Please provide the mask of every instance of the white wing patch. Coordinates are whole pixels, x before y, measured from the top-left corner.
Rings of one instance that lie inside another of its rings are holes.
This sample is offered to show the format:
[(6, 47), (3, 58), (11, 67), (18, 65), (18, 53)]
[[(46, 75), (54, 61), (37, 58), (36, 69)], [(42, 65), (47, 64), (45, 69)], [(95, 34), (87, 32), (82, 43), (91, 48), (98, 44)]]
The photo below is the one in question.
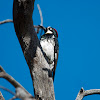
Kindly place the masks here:
[(57, 59), (57, 53), (55, 53), (55, 59)]

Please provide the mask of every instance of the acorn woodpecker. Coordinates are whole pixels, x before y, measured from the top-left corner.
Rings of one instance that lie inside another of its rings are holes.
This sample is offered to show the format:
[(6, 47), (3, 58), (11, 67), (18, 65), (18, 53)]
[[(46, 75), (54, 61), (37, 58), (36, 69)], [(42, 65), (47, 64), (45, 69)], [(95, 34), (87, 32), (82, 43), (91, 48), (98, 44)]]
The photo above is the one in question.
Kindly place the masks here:
[(40, 40), (40, 44), (43, 50), (43, 51), (46, 55), (48, 59), (48, 63), (50, 67), (50, 69), (52, 72), (53, 82), (54, 80), (55, 72), (57, 64), (59, 49), (58, 38), (58, 34), (56, 30), (57, 29), (55, 29), (51, 27), (44, 28), (43, 26), (42, 29), (43, 29), (45, 33), (41, 36)]

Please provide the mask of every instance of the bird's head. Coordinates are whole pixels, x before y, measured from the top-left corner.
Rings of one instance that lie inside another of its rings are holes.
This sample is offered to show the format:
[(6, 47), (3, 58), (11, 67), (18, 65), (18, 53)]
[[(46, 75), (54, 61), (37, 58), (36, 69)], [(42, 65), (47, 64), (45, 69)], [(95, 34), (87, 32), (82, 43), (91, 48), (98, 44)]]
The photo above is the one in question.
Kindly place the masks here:
[(58, 31), (57, 33), (56, 29), (53, 28), (49, 26), (49, 27), (46, 28), (45, 33), (46, 34), (47, 34), (50, 35), (48, 34), (53, 35), (58, 38)]
[(46, 28), (44, 26), (38, 25), (44, 30), (45, 34), (43, 35), (53, 35), (57, 38), (58, 38), (58, 34), (57, 30), (51, 27), (50, 26)]

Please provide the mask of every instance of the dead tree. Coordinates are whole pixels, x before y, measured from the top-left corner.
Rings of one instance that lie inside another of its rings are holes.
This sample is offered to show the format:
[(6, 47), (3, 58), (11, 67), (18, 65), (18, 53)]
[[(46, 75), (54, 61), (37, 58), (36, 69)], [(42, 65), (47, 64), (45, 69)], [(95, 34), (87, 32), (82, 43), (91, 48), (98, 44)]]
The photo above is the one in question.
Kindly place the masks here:
[[(33, 26), (33, 21), (32, 16), (34, 8), (34, 4), (35, 0), (14, 0), (13, 7), (13, 21), (11, 20), (2, 21), (0, 24), (2, 24), (6, 22), (13, 22), (14, 24), (15, 31), (22, 49), (24, 56), (29, 67), (34, 89), (35, 97), (34, 97), (20, 84), (11, 76), (5, 72), (5, 71), (0, 65), (0, 78), (4, 78), (5, 79), (9, 82), (15, 87), (16, 91), (15, 93), (11, 93), (15, 96), (10, 100), (16, 99), (14, 98), (19, 98), (23, 100), (55, 100), (54, 89), (53, 85), (53, 81), (51, 75), (50, 69), (41, 47), (37, 35)], [(84, 96), (95, 94), (100, 94), (100, 89), (88, 90), (86, 90), (86, 91), (82, 88), (79, 92), (76, 98), (76, 100), (82, 100)], [(4, 99), (1, 93), (0, 94), (0, 98), (2, 98), (2, 100), (4, 100)], [(7, 91), (12, 92), (8, 90), (2, 87), (4, 89)]]
[[(35, 98), (37, 100), (55, 100), (54, 90), (52, 77), (50, 77), (50, 73), (49, 66), (47, 62), (41, 49), (40, 43), (34, 28), (33, 25), (33, 21), (32, 17), (34, 8), (34, 4), (35, 0), (14, 0), (13, 7), (13, 20), (15, 31), (17, 36), (23, 52), (25, 58), (30, 70), (30, 72), (32, 79), (34, 88)], [(23, 89), (27, 95), (28, 94), (22, 87), (18, 86), (18, 83), (16, 86), (16, 82), (14, 83), (12, 81), (14, 81), (15, 80), (11, 80), (13, 78), (10, 78), (10, 81), (8, 80), (10, 83), (12, 82), (12, 83), (15, 87), (17, 91), (17, 95), (21, 89), (23, 93)], [(2, 69), (2, 67), (1, 66), (2, 71), (3, 75), (7, 75), (6, 77), (2, 76), (3, 78), (8, 79), (8, 74)], [(23, 100), (26, 99), (25, 97)], [(29, 97), (31, 97), (30, 95)]]
[(36, 0), (14, 0), (13, 7), (13, 19), (15, 30), (17, 36), (23, 52), (24, 56), (29, 67), (33, 83), (35, 95), (36, 100), (37, 99), (39, 98), (41, 100), (55, 100), (54, 91), (53, 82), (52, 77), (49, 77), (49, 66), (45, 58), (41, 49), (41, 48), (38, 37), (37, 36), (37, 35), (33, 26), (33, 20), (35, 19), (32, 19), (33, 12), (34, 6), (34, 1)]

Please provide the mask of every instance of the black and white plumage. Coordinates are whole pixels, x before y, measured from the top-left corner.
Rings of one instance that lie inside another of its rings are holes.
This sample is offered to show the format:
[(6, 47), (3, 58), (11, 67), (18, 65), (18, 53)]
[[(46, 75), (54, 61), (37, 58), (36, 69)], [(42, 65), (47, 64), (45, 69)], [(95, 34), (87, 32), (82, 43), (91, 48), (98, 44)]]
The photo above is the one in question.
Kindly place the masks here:
[(58, 38), (58, 34), (56, 30), (55, 29), (51, 27), (47, 27), (45, 30), (44, 28), (45, 34), (42, 35), (40, 41), (40, 43), (44, 53), (45, 53), (48, 59), (48, 63), (50, 67), (50, 70), (54, 71), (53, 72), (53, 77), (52, 75), (54, 81), (55, 72), (57, 64), (59, 49)]

